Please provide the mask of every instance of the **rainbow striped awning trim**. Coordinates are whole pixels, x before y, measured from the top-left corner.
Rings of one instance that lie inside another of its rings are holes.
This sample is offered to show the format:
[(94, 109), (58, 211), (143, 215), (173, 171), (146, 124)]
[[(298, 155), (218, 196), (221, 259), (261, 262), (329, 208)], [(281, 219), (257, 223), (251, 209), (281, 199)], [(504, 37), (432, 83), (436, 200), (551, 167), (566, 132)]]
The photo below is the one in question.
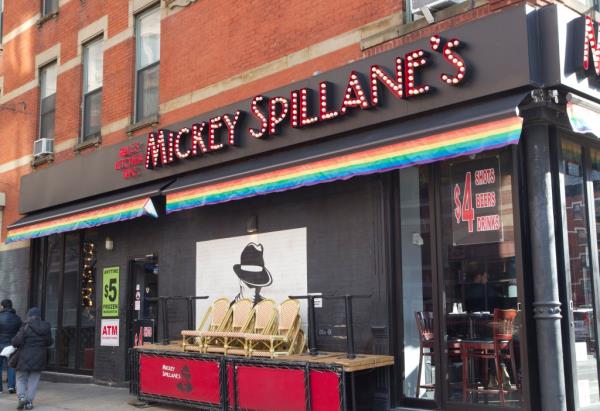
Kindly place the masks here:
[(567, 104), (566, 109), (570, 124), (573, 130), (578, 133), (592, 133), (599, 137), (600, 137), (600, 105), (573, 96)]
[(339, 180), (344, 180), (357, 176), (384, 172), (420, 164), (425, 164), (480, 152), (519, 143), (522, 125), (522, 118), (515, 116), (504, 118), (383, 146), (350, 153), (334, 157), (256, 174), (245, 177), (187, 188), (167, 194), (166, 201), (166, 211), (170, 213), (201, 206), (220, 203), (299, 188)]
[(69, 215), (53, 218), (43, 221), (10, 228), (7, 236), (6, 243), (23, 240), (41, 237), (59, 233), (94, 227), (115, 222), (133, 219), (147, 214), (156, 217), (157, 215), (153, 204), (150, 198), (145, 197), (134, 200), (81, 212), (77, 212)]

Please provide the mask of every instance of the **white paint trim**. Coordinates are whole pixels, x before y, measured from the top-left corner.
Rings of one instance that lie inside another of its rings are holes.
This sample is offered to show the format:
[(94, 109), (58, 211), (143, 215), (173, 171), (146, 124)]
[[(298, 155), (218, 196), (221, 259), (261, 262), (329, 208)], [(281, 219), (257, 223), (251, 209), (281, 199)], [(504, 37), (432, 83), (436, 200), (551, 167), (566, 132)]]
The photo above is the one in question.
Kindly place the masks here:
[(125, 128), (131, 124), (131, 117), (126, 117), (107, 124), (101, 127), (101, 135), (104, 136), (108, 135), (121, 130)]
[(30, 240), (25, 240), (21, 241), (18, 241), (7, 244), (4, 243), (0, 243), (0, 252), (3, 252), (16, 250), (30, 247)]
[(106, 40), (108, 31), (108, 15), (104, 15), (99, 19), (85, 27), (79, 30), (77, 42), (78, 46), (78, 55), (82, 55), (82, 45), (98, 36), (103, 35), (104, 40)]
[(36, 14), (8, 33), (2, 38), (2, 44), (6, 44), (15, 38), (20, 34), (25, 32), (31, 28), (36, 25), (41, 16), (40, 12)]
[(79, 56), (73, 58), (73, 59), (69, 60), (63, 64), (58, 67), (58, 75), (60, 75), (74, 68), (78, 67), (81, 63), (82, 60), (81, 55), (77, 55)]
[(14, 89), (7, 93), (2, 95), (0, 98), (0, 104), (4, 103), (16, 98), (21, 95), (34, 89), (38, 86), (38, 80), (37, 78), (39, 74), (36, 74), (36, 79), (22, 85), (15, 89)]
[(57, 43), (42, 52), (37, 54), (35, 57), (36, 75), (36, 79), (38, 75), (37, 71), (43, 66), (55, 60), (60, 67), (60, 55), (61, 43)]
[(73, 149), (76, 145), (78, 141), (78, 139), (77, 138), (73, 138), (61, 142), (55, 145), (54, 150), (55, 153), (59, 153), (66, 150)]
[(160, 0), (130, 0), (130, 10), (132, 13), (134, 15), (146, 9), (154, 6), (155, 5), (159, 5), (160, 8)]
[[(11, 171), (18, 168), (25, 166), (30, 165), (30, 164), (32, 160), (32, 154), (25, 156), (19, 158), (15, 160), (12, 160), (2, 164), (0, 164), (0, 174)], [(33, 145), (32, 148), (33, 150)]]
[(105, 51), (129, 39), (133, 38), (134, 34), (134, 31), (132, 27), (130, 27), (109, 38), (104, 42), (103, 49)]

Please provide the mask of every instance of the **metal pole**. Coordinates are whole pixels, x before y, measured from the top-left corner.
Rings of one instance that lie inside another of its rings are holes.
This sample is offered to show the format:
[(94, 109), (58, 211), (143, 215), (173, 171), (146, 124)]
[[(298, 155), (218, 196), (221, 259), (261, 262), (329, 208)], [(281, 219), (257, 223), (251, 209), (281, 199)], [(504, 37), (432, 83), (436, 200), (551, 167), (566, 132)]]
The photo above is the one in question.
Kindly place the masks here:
[[(537, 352), (539, 368), (539, 386), (541, 397), (541, 409), (548, 411), (567, 411), (561, 327), (561, 305), (559, 297), (559, 285), (554, 224), (554, 213), (561, 210), (553, 210), (553, 196), (548, 126), (544, 124), (536, 124), (525, 129), (526, 167), (529, 212), (528, 217), (530, 227), (532, 272), (534, 287), (533, 317), (535, 321), (537, 334)], [(537, 101), (538, 109), (546, 102)]]
[(316, 322), (315, 317), (314, 296), (308, 296), (308, 309), (310, 329), (309, 332), (309, 354), (313, 356), (318, 355), (318, 352), (316, 342)]
[(346, 320), (347, 342), (347, 358), (352, 359), (356, 358), (354, 350), (353, 320), (352, 311), (352, 297), (353, 296), (349, 295), (344, 296), (345, 302)]

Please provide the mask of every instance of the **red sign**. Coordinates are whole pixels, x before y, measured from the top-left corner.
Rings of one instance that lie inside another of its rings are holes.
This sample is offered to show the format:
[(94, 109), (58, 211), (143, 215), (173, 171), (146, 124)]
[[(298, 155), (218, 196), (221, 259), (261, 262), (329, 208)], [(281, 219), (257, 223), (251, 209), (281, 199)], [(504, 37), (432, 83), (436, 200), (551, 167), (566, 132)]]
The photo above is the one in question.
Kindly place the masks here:
[(180, 358), (164, 356), (152, 356), (144, 354), (140, 356), (140, 394), (157, 395), (208, 404), (220, 404), (219, 362), (215, 361), (186, 358)]
[(503, 234), (501, 212), (501, 187), (499, 161), (497, 157), (491, 157), (477, 160), (458, 162), (451, 165), (453, 220), (452, 224), (454, 245), (478, 244), (503, 241)]
[[(417, 49), (396, 58), (393, 62), (394, 71), (391, 73), (379, 65), (372, 65), (364, 76), (356, 71), (351, 71), (343, 88), (334, 91), (334, 84), (325, 81), (320, 83), (317, 90), (306, 88), (292, 90), (289, 96), (274, 96), (269, 98), (261, 95), (255, 96), (248, 110), (256, 125), (245, 130), (247, 138), (261, 139), (281, 133), (282, 127), (302, 128), (330, 121), (338, 121), (354, 111), (373, 109), (380, 105), (382, 94), (386, 91), (396, 99), (411, 99), (433, 91), (435, 86), (422, 83), (419, 79), (421, 70), (432, 63), (431, 54), (439, 53), (445, 62), (446, 70), (451, 69), (451, 73), (443, 72), (439, 73), (439, 85), (453, 87), (463, 84), (467, 77), (468, 69), (466, 62), (458, 52), (462, 45), (461, 41), (455, 38), (446, 40), (435, 34), (429, 39), (430, 50)], [(149, 134), (147, 140), (145, 167), (149, 169), (169, 165), (177, 161), (198, 157), (234, 146), (239, 146), (242, 133), (239, 120), (246, 111), (238, 110), (233, 113), (226, 113), (175, 131), (161, 130)], [(342, 102), (335, 107), (335, 101)]]
[(121, 147), (119, 151), (119, 160), (115, 161), (114, 168), (116, 170), (121, 171), (123, 178), (127, 179), (139, 176), (141, 171), (141, 168), (144, 163), (144, 157), (142, 152), (144, 144), (137, 142), (127, 146)]

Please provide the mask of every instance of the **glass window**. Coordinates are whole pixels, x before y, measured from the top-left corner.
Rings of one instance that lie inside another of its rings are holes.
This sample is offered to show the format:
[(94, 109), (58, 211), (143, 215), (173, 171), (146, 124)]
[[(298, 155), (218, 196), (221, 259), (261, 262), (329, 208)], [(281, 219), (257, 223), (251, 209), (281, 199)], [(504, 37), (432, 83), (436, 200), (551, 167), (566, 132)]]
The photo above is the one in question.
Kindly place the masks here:
[(54, 138), (55, 124), (55, 104), (57, 76), (57, 63), (51, 63), (41, 69), (40, 74), (40, 123), (39, 138)]
[(82, 242), (81, 233), (69, 233), (62, 235), (54, 235), (34, 241), (34, 271), (32, 281), (33, 302), (43, 301), (43, 318), (50, 322), (55, 343), (49, 350), (49, 363), (51, 367), (56, 368), (86, 371), (92, 371), (94, 362), (95, 308), (95, 268), (96, 260), (94, 246), (91, 242)]
[(3, 12), (4, 0), (0, 0), (0, 43), (2, 42), (3, 36)]
[(135, 107), (136, 115), (136, 122), (150, 117), (158, 113), (159, 59), (160, 61), (160, 8), (154, 8), (136, 17), (136, 103)]
[(522, 407), (521, 379), (521, 362), (519, 357), (520, 335), (520, 314), (517, 309), (517, 282), (516, 275), (512, 188), (513, 181), (511, 150), (505, 150), (498, 155), (486, 154), (470, 159), (460, 159), (442, 165), (441, 180), (441, 215), (443, 276), (445, 295), (445, 343), (447, 369), (444, 374), (448, 401), (517, 407)]
[(100, 133), (101, 123), (102, 90), (103, 82), (103, 42), (101, 38), (84, 46), (83, 53), (84, 62), (83, 85), (83, 140), (96, 136)]
[(42, 0), (42, 15), (45, 16), (55, 13), (58, 11), (58, 6), (59, 0)]
[(425, 167), (412, 167), (400, 171), (401, 194), (400, 199), (401, 241), (401, 264), (403, 319), (403, 356), (404, 380), (403, 387), (404, 397), (434, 400), (435, 392), (435, 362), (433, 357), (436, 343), (434, 327), (434, 317), (431, 254), (431, 211), (429, 205), (429, 184)]
[[(581, 146), (564, 140), (561, 144), (562, 160), (562, 168), (564, 175), (565, 209), (569, 258), (567, 264), (570, 271), (570, 286), (575, 338), (575, 361), (577, 386), (579, 406), (583, 407), (600, 404), (597, 363), (595, 318), (592, 271), (590, 265), (587, 218), (585, 195), (585, 184), (583, 168), (583, 154)], [(598, 151), (592, 151), (592, 176), (595, 200), (600, 197), (600, 189), (598, 177)]]

